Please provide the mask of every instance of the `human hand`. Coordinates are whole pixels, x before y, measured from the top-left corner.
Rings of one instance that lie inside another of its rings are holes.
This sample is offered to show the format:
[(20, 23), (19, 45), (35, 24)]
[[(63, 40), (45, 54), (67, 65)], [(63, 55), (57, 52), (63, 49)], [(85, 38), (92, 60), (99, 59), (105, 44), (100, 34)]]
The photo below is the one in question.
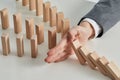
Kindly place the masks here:
[(81, 22), (80, 26), (74, 27), (67, 33), (65, 35), (62, 39), (57, 46), (48, 51), (47, 55), (48, 55), (46, 59), (44, 60), (49, 63), (54, 62), (58, 62), (62, 61), (66, 59), (71, 55), (75, 53), (74, 52), (71, 46), (71, 42), (77, 39), (80, 41), (81, 45), (87, 44), (86, 43), (90, 37), (94, 36), (94, 32), (91, 26), (88, 22)]

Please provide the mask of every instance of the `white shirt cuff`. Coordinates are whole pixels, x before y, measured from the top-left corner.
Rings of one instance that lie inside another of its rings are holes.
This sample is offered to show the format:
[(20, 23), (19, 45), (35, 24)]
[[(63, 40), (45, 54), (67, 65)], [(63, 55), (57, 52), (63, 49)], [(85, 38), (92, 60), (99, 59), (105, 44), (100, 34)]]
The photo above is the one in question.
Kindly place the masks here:
[(100, 34), (102, 29), (101, 28), (94, 20), (89, 18), (86, 18), (82, 20), (85, 21), (89, 22), (92, 26), (95, 32), (95, 34), (94, 38), (95, 38)]

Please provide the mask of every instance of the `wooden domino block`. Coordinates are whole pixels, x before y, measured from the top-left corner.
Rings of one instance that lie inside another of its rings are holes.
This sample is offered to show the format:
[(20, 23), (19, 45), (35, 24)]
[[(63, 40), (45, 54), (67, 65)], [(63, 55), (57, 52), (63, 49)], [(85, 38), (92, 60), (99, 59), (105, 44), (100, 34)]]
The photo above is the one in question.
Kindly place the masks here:
[(41, 16), (43, 13), (43, 0), (36, 0), (36, 16)]
[(9, 38), (9, 34), (7, 33), (3, 33), (1, 37), (2, 44), (3, 54), (3, 55), (7, 56), (10, 52), (10, 47)]
[(93, 69), (96, 69), (96, 65), (88, 58), (89, 53), (90, 55), (90, 50), (89, 50), (84, 46), (85, 47), (80, 47), (78, 50), (80, 55), (82, 55), (87, 62), (89, 66)]
[(64, 15), (63, 12), (58, 12), (56, 15), (56, 25), (58, 34), (60, 31), (61, 33), (62, 25), (62, 20), (64, 19)]
[(84, 57), (80, 54), (79, 53), (78, 49), (82, 46), (81, 45), (79, 41), (80, 40), (76, 40), (72, 42), (71, 45), (73, 49), (74, 50), (77, 57), (81, 65), (82, 63), (82, 65), (86, 64), (86, 61)]
[(21, 13), (18, 13), (13, 15), (14, 25), (14, 32), (17, 34), (21, 32), (22, 32), (22, 20)]
[(33, 35), (31, 39), (31, 56), (32, 58), (36, 58), (38, 54), (38, 49), (37, 40), (37, 36), (35, 35)]
[(105, 74), (103, 73), (105, 75), (106, 75), (112, 79), (113, 80), (114, 80), (114, 78), (107, 68), (106, 68), (105, 64), (106, 66), (109, 62), (104, 56), (103, 57), (98, 59), (97, 64), (98, 62), (98, 66), (100, 66), (105, 72)]
[(23, 35), (19, 34), (19, 36), (18, 34), (16, 40), (17, 50), (17, 54), (20, 58), (21, 57), (24, 55), (24, 46)]
[(36, 31), (38, 44), (42, 44), (40, 43), (44, 42), (44, 26), (42, 22), (41, 24), (37, 25), (36, 26)]
[(106, 67), (109, 72), (114, 76), (115, 80), (120, 80), (120, 70), (116, 64), (113, 62), (111, 62), (107, 64)]
[(56, 32), (56, 27), (52, 27), (49, 31), (48, 29), (48, 45), (49, 49), (50, 49), (56, 46), (56, 34), (57, 30)]
[(1, 17), (2, 29), (7, 29), (9, 27), (9, 23), (8, 12), (7, 8), (3, 8), (5, 9), (1, 10)]
[(50, 9), (50, 25), (51, 27), (56, 26), (56, 16), (57, 10), (56, 6), (52, 7)]
[(29, 0), (22, 0), (22, 5), (25, 6), (29, 5)]
[(70, 27), (70, 21), (67, 17), (66, 19), (63, 19), (62, 22), (62, 32), (61, 30), (62, 34), (62, 37), (69, 31)]
[(44, 22), (48, 22), (50, 18), (50, 10), (49, 10), (51, 6), (51, 3), (50, 2), (46, 2), (44, 3), (43, 4), (43, 20)]
[(32, 39), (31, 38), (34, 34), (34, 19), (32, 18), (28, 18), (25, 20), (26, 24), (26, 36), (28, 39)]
[(31, 10), (31, 11), (36, 9), (36, 0), (29, 0), (29, 10)]

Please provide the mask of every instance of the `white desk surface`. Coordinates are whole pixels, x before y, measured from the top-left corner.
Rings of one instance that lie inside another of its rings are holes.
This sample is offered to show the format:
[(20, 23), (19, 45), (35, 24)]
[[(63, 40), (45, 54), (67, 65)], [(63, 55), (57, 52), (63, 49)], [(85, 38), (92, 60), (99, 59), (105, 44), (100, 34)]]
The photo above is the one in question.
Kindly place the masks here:
[[(100, 72), (93, 70), (88, 66), (84, 66), (80, 65), (75, 55), (70, 57), (70, 58), (65, 61), (58, 63), (56, 63), (48, 64), (44, 62), (44, 58), (47, 56), (46, 54), (48, 50), (47, 45), (47, 31), (49, 28), (48, 24), (46, 22), (45, 27), (45, 41), (43, 44), (39, 45), (39, 54), (37, 58), (36, 59), (32, 59), (30, 56), (31, 52), (30, 51), (30, 42), (25, 37), (25, 26), (24, 22), (25, 17), (30, 16), (34, 18), (36, 24), (42, 21), (42, 19), (41, 17), (37, 17), (35, 16), (35, 12), (30, 12), (28, 9), (28, 7), (21, 7), (21, 3), (14, 0), (0, 0), (0, 9), (7, 8), (8, 8), (9, 12), (10, 22), (10, 29), (6, 30), (2, 30), (2, 29), (0, 26), (0, 37), (3, 32), (7, 32), (10, 33), (10, 39), (11, 51), (10, 55), (6, 56), (3, 56), (2, 54), (1, 39), (0, 40), (0, 80), (111, 80), (107, 77), (103, 76)], [(120, 31), (120, 23), (118, 23), (118, 24), (106, 33), (101, 38), (93, 40), (88, 42), (88, 45), (94, 50), (101, 56), (106, 56), (111, 62), (111, 60), (115, 62), (119, 67), (120, 65), (120, 48), (120, 35), (119, 37)], [(95, 4), (88, 2), (87, 2), (84, 0), (50, 0), (52, 4), (53, 5), (57, 5), (59, 11), (63, 11), (64, 12), (66, 17), (70, 18), (71, 22), (71, 26), (75, 25), (83, 15), (87, 13), (92, 7)], [(15, 36), (16, 36), (13, 31), (13, 22), (12, 15), (17, 12), (21, 12), (23, 15), (23, 29), (25, 48), (25, 55), (22, 57), (21, 58), (17, 57), (15, 40)]]

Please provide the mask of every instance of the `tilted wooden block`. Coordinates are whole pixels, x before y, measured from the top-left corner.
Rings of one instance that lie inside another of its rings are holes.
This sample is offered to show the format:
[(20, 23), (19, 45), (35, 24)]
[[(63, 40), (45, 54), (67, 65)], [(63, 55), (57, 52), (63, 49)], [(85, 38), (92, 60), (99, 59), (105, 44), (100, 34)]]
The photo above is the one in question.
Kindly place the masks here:
[(113, 76), (114, 76), (115, 80), (120, 80), (120, 70), (117, 65), (113, 62), (111, 62), (107, 64), (106, 67)]
[(10, 47), (9, 38), (9, 34), (7, 33), (3, 33), (1, 37), (2, 45), (3, 55), (7, 56), (10, 52)]
[(80, 40), (76, 40), (72, 42), (71, 45), (73, 49), (74, 50), (77, 57), (81, 65), (82, 63), (82, 65), (86, 64), (86, 61), (84, 57), (80, 54), (79, 53), (78, 49), (82, 46), (81, 45), (79, 41)]
[(29, 10), (35, 10), (36, 8), (36, 0), (29, 0)]
[(64, 19), (64, 15), (63, 12), (58, 12), (56, 15), (56, 25), (58, 34), (60, 31), (61, 33), (62, 25), (62, 20)]
[(57, 10), (56, 6), (52, 7), (50, 9), (50, 25), (51, 27), (56, 26), (56, 16)]
[(50, 49), (56, 46), (56, 34), (57, 30), (56, 32), (56, 27), (52, 27), (49, 31), (48, 29), (48, 45), (49, 49)]
[(89, 50), (85, 47), (80, 47), (78, 50), (80, 55), (82, 55), (87, 62), (89, 66), (93, 69), (96, 69), (96, 65), (88, 58), (89, 53), (90, 55), (90, 50)]
[(50, 18), (50, 10), (49, 10), (51, 6), (51, 3), (50, 2), (46, 2), (44, 3), (43, 4), (43, 20), (44, 22), (48, 22)]
[(13, 15), (14, 25), (14, 32), (17, 34), (21, 32), (22, 32), (22, 20), (21, 13), (18, 13)]
[(1, 17), (2, 29), (7, 29), (9, 27), (9, 23), (8, 12), (7, 8), (3, 8), (5, 9), (1, 10)]
[(31, 56), (32, 58), (36, 58), (38, 54), (38, 49), (37, 40), (37, 36), (35, 35), (33, 35), (31, 39)]
[(61, 31), (62, 33), (62, 37), (69, 31), (70, 27), (70, 20), (67, 18), (66, 18), (62, 20), (62, 27)]
[(18, 34), (16, 40), (17, 50), (17, 54), (20, 58), (21, 57), (24, 55), (24, 46), (23, 35), (19, 34), (19, 36)]
[(109, 63), (109, 62), (104, 56), (100, 58), (99, 58), (97, 62), (98, 66), (100, 66), (103, 70), (105, 73), (106, 74), (102, 73), (105, 75), (106, 75), (112, 79), (113, 80), (114, 80), (114, 78), (110, 72), (109, 73), (109, 69), (108, 71), (105, 65)]
[(22, 0), (22, 5), (25, 6), (29, 5), (29, 0)]
[(42, 44), (40, 43), (44, 42), (44, 27), (43, 23), (36, 25), (36, 31), (38, 44)]
[(28, 18), (25, 20), (26, 24), (26, 36), (28, 39), (32, 39), (31, 38), (34, 34), (34, 19), (32, 18)]
[(41, 16), (43, 13), (43, 0), (36, 0), (36, 16)]

